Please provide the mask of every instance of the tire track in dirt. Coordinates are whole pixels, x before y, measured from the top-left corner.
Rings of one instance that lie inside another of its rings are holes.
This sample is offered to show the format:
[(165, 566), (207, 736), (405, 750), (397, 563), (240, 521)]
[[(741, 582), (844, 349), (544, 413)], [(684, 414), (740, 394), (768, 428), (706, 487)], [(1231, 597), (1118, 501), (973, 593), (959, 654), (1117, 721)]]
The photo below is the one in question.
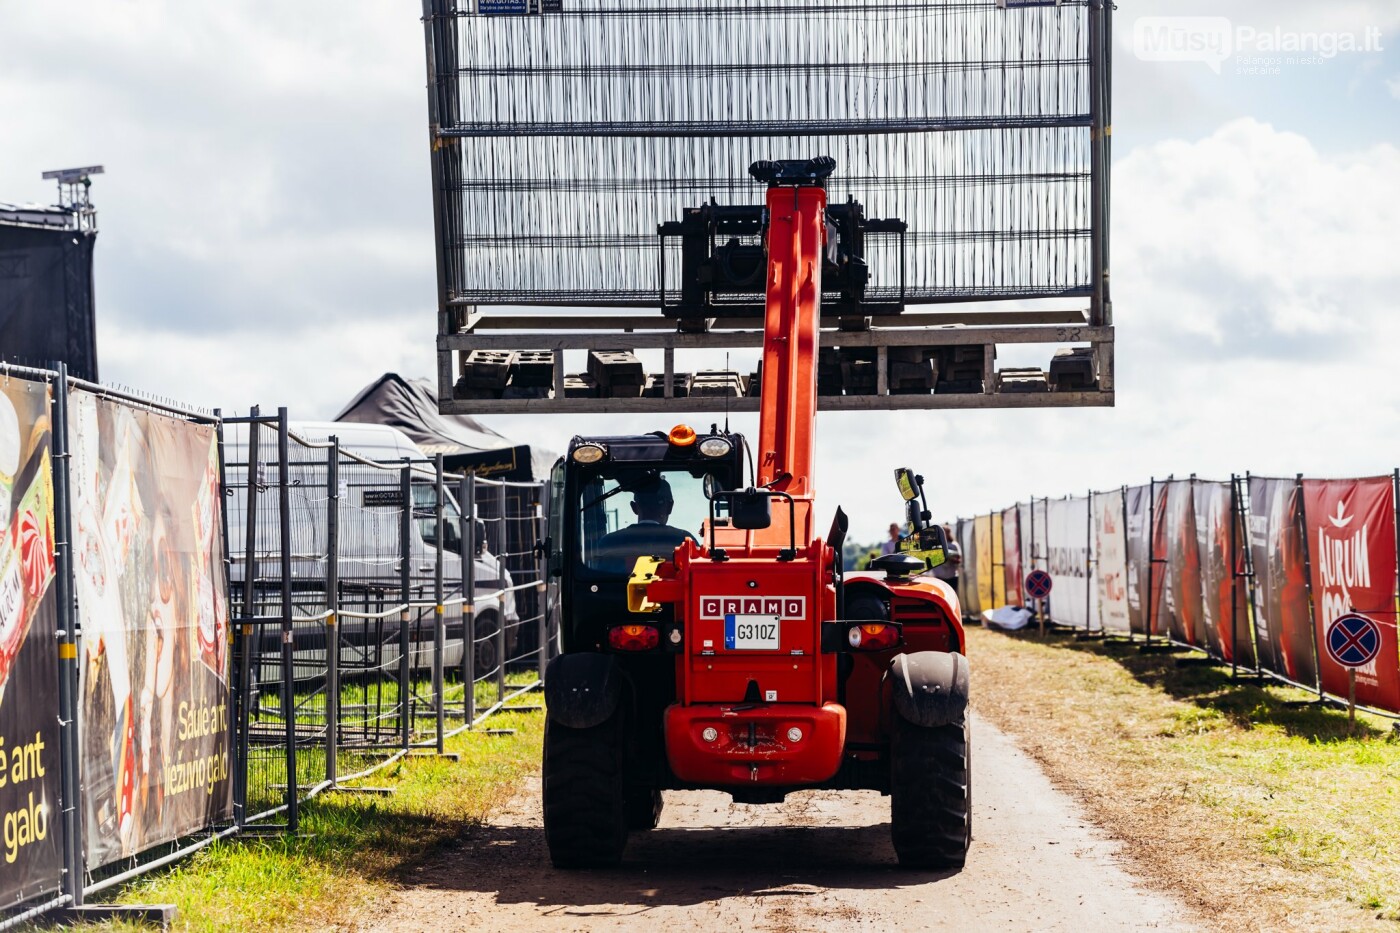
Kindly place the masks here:
[(889, 800), (871, 792), (810, 791), (792, 795), (781, 806), (740, 806), (718, 792), (668, 792), (661, 826), (650, 832), (633, 834), (620, 869), (563, 873), (550, 867), (540, 824), (539, 778), (531, 779), (510, 805), (490, 822), (407, 870), (403, 886), (367, 928), (397, 931), (476, 929), (518, 933), (526, 931), (663, 930), (669, 933), (723, 929), (785, 933), (821, 930), (993, 929), (1087, 931), (1132, 929), (1191, 930), (1198, 924), (1181, 904), (1148, 888), (1127, 872), (1118, 846), (1089, 824), (1076, 804), (1054, 788), (1035, 764), (988, 722), (974, 719), (974, 842), (966, 868), (956, 874), (900, 871), (889, 838)]

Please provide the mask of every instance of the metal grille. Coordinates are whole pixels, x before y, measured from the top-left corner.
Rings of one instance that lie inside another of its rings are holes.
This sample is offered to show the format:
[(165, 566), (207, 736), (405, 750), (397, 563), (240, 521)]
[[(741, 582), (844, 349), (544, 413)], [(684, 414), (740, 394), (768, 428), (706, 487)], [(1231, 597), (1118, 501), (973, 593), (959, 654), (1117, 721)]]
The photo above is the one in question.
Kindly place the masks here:
[[(1107, 111), (1106, 18), (1099, 0), (999, 5), (996, 0), (919, 2), (640, 3), (635, 0), (567, 0), (562, 11), (512, 16), (478, 15), (467, 0), (425, 0), (429, 16), (430, 106), (437, 139), (435, 166), (444, 283), (449, 304), (656, 306), (663, 268), (656, 226), (703, 201), (758, 203), (763, 195), (745, 172), (753, 160), (833, 155), (839, 162), (831, 197), (860, 199), (871, 217), (900, 217), (910, 224), (907, 238), (876, 237), (867, 246), (873, 301), (903, 293), (907, 303), (1092, 295), (1096, 278), (1095, 236), (1106, 236), (1106, 210), (1096, 214), (1093, 193), (1096, 171), (1092, 129)], [(679, 256), (667, 254), (667, 290), (678, 286)]]

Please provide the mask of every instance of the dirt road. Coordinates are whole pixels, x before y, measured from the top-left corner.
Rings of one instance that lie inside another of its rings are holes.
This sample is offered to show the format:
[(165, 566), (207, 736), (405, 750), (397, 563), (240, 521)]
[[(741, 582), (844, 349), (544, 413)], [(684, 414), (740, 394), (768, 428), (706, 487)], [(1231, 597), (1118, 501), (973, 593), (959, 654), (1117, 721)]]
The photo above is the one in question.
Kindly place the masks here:
[(404, 888), (368, 927), (393, 931), (480, 929), (498, 931), (666, 930), (675, 933), (717, 930), (767, 931), (856, 930), (1186, 930), (1194, 928), (1185, 908), (1168, 898), (1148, 890), (1124, 869), (1116, 845), (1086, 823), (1082, 814), (1005, 735), (983, 720), (974, 720), (974, 843), (966, 869), (956, 874), (899, 871), (889, 839), (889, 800), (874, 793), (803, 792), (774, 807), (734, 805), (726, 795), (710, 792), (667, 792), (665, 813), (658, 830), (633, 835), (620, 870), (560, 873), (549, 865), (540, 822), (537, 778), (488, 826), (470, 833), (457, 847), (409, 869)]

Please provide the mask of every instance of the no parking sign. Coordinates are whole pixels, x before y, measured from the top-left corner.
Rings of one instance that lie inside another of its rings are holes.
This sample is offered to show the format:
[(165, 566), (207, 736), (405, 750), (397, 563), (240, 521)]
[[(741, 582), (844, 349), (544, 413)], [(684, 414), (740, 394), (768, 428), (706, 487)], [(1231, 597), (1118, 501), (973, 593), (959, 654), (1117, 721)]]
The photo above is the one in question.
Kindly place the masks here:
[(1045, 599), (1050, 593), (1053, 586), (1053, 578), (1046, 570), (1036, 569), (1027, 575), (1025, 582), (1026, 594), (1033, 599)]
[(1362, 615), (1351, 613), (1338, 618), (1329, 625), (1326, 635), (1326, 647), (1329, 657), (1338, 664), (1353, 669), (1365, 666), (1376, 659), (1381, 645), (1381, 633), (1375, 622)]

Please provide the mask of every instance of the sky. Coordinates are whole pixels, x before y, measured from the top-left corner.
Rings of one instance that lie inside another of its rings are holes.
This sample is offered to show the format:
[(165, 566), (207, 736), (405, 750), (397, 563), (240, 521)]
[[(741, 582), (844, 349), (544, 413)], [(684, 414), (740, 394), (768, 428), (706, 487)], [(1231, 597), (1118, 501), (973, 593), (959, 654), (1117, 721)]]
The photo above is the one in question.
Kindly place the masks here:
[[(995, 510), (1031, 496), (1081, 494), (1172, 475), (1373, 475), (1399, 465), (1400, 389), (1394, 358), (1400, 344), (1400, 5), (1391, 0), (1121, 0), (1116, 14), (1112, 254), (1118, 391), (1115, 409), (822, 414), (818, 428), (817, 488), (823, 512), (842, 504), (857, 538), (876, 541), (900, 511), (892, 469), (907, 465), (923, 473), (939, 520)], [(287, 405), (294, 419), (329, 419), (362, 387), (385, 372), (428, 377), (434, 372), (435, 287), (420, 5), (408, 0), (248, 0), (221, 4), (147, 0), (0, 0), (0, 201), (50, 203), (55, 191), (40, 172), (75, 165), (105, 164), (91, 191), (101, 222), (96, 261), (99, 348), (103, 380), (224, 411)], [(1136, 38), (1145, 17), (1212, 16), (1206, 34), (1229, 36), (1229, 54), (1212, 61), (1153, 60)], [(666, 427), (646, 418), (529, 416), (486, 419), (502, 433), (559, 450), (573, 433), (624, 433)], [(1324, 57), (1272, 52), (1260, 43), (1289, 34), (1319, 41), (1375, 35), (1371, 49)], [(753, 433), (756, 417), (735, 417), (733, 426)]]

